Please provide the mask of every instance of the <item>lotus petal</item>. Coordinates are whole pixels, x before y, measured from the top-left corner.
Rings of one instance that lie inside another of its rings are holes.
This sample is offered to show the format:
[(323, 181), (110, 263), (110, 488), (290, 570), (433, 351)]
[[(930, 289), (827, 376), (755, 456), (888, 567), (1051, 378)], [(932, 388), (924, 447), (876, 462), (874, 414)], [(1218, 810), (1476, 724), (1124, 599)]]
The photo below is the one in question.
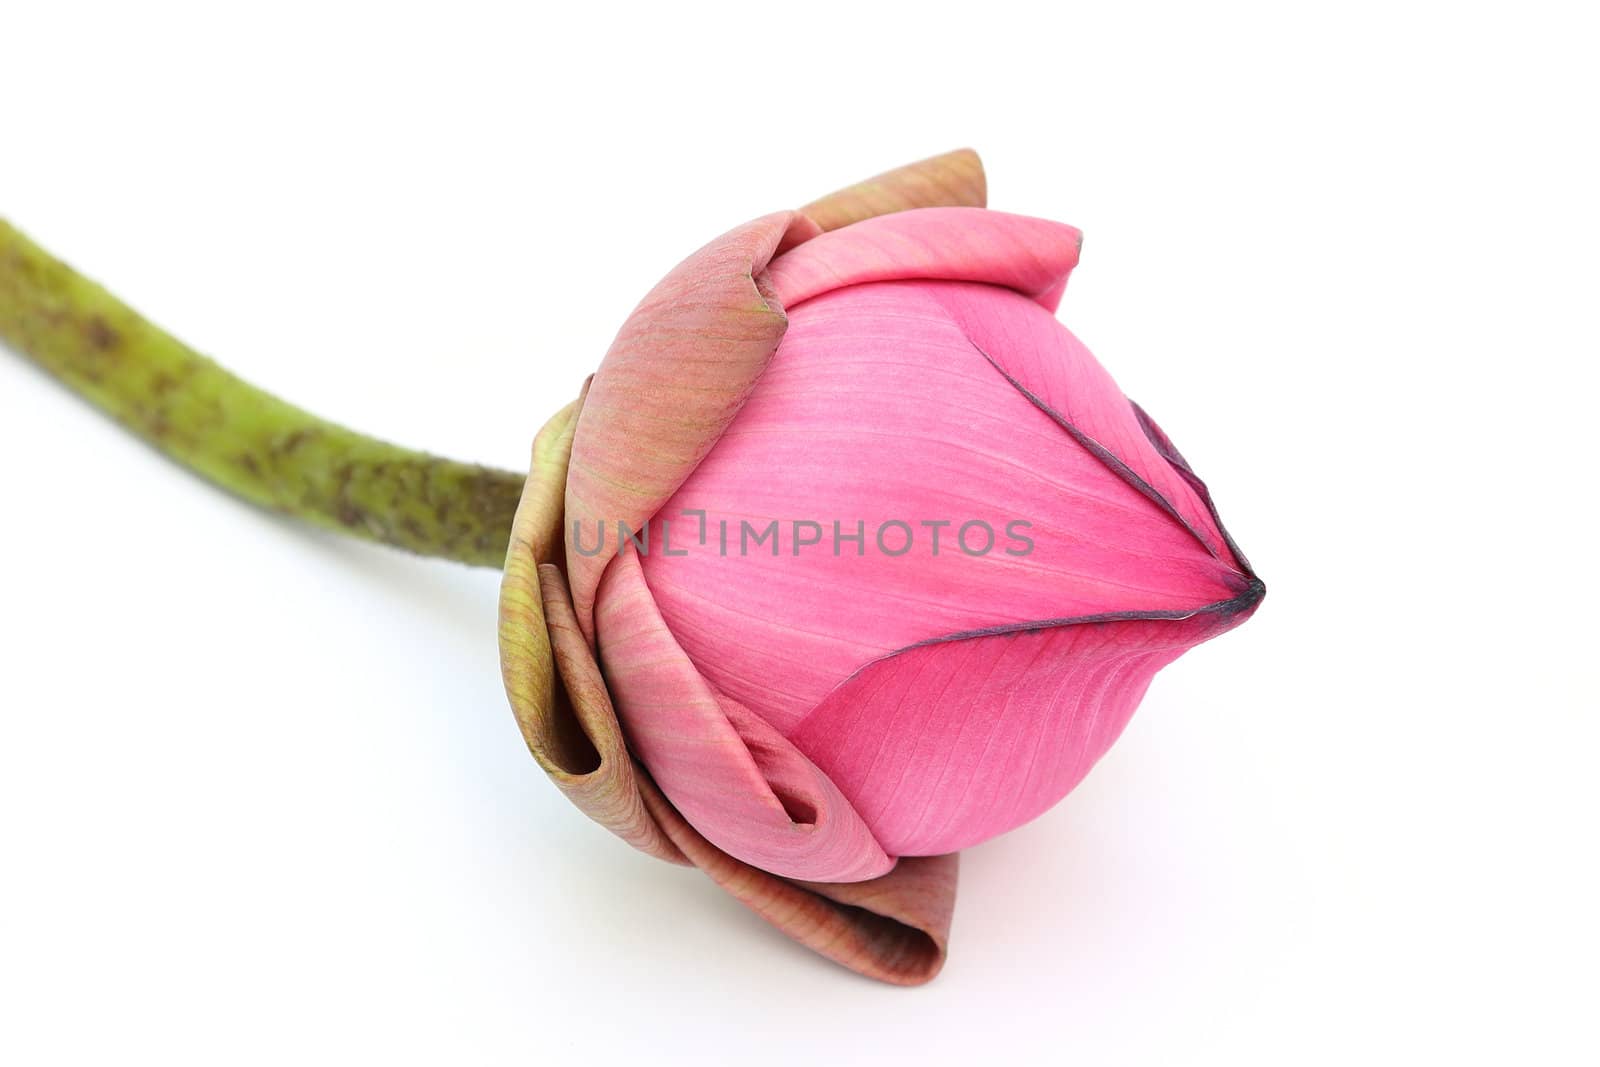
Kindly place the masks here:
[(501, 650), (507, 691), (532, 753), (551, 778), (579, 808), (641, 850), (674, 863), (694, 862), (734, 897), (797, 942), (864, 975), (890, 983), (912, 985), (930, 980), (943, 965), (957, 882), (956, 856), (902, 861), (886, 874), (867, 881), (838, 884), (791, 882), (733, 859), (693, 831), (627, 753), (619, 726), (589, 646), (579, 632), (562, 572), (547, 560), (560, 557), (561, 493), (575, 418), (583, 397), (551, 419), (535, 440), (532, 468), (511, 542), (501, 600)]
[(1238, 565), (1207, 502), (1191, 482), (1193, 475), (1177, 467), (1146, 431), (1135, 406), (1125, 401), (1115, 382), (1079, 339), (1052, 317), (1036, 312), (1021, 297), (948, 285), (930, 290), (943, 308), (977, 348), (1033, 402), (1108, 464), (1123, 468), (1119, 473), (1152, 501), (1188, 527), (1208, 549), (1234, 567)]
[(825, 230), (835, 230), (868, 218), (916, 208), (946, 206), (984, 207), (986, 203), (986, 182), (982, 164), (976, 152), (969, 149), (959, 149), (886, 172), (813, 201), (800, 210)]
[[(860, 666), (900, 649), (949, 634), (1128, 611), (1189, 613), (1240, 594), (1248, 580), (1025, 395), (988, 360), (943, 306), (947, 290), (1046, 322), (1035, 341), (1049, 347), (1040, 360), (1071, 358), (1082, 349), (1042, 308), (1001, 289), (957, 283), (892, 282), (850, 286), (794, 308), (789, 332), (758, 388), (720, 442), (661, 511), (686, 556), (652, 552), (642, 563), (657, 605), (675, 639), (716, 690), (764, 718), (786, 736), (838, 685)], [(705, 544), (692, 542), (686, 512), (705, 512)], [(821, 544), (803, 547), (796, 520), (816, 522)], [(1006, 532), (1013, 521), (1026, 522), (1031, 552)], [(860, 546), (834, 540), (833, 523), (864, 536)], [(1101, 401), (1128, 407), (1114, 387)], [(917, 540), (912, 551), (894, 555), (909, 534)], [(778, 522), (777, 538), (755, 540)]]
[[(647, 295), (626, 321), (596, 373), (575, 432), (566, 491), (567, 529), (624, 524), (635, 530), (658, 509), (721, 436), (762, 373), (785, 330), (785, 313), (764, 280), (763, 271), (780, 245), (816, 232), (814, 224), (791, 210), (766, 216), (723, 235), (685, 260)], [(583, 633), (593, 642), (594, 594), (611, 554), (583, 555), (569, 542), (566, 559), (574, 607)]]
[(1107, 618), (925, 643), (876, 661), (841, 684), (792, 732), (792, 738), (850, 797), (887, 850), (898, 855), (936, 854), (964, 848), (1025, 823), (1049, 809), (1079, 783), (1122, 732), (1156, 672), (1191, 647), (1242, 622), (1260, 601), (1259, 586), (1251, 586), (1239, 597), (1184, 617)]
[(708, 686), (663, 622), (635, 553), (631, 549), (616, 557), (603, 578), (598, 605), (599, 652), (627, 734), (629, 747), (684, 818), (722, 850), (764, 870), (788, 877), (839, 882), (875, 878), (894, 865), (832, 782), (768, 724)]
[(502, 674), (508, 697), (530, 752), (560, 790), (590, 817), (645, 852), (675, 862), (686, 862), (644, 808), (629, 759), (604, 683), (577, 625), (561, 572), (548, 561), (561, 555), (562, 493), (574, 427), (584, 400), (582, 396), (551, 419), (535, 440), (532, 465), (514, 523), (501, 590), (499, 628)]
[(773, 289), (783, 306), (791, 310), (804, 301), (845, 286), (878, 281), (922, 279), (976, 282), (1015, 290), (1054, 311), (1078, 258), (1083, 237), (1076, 228), (1052, 221), (973, 208), (948, 207), (911, 210), (873, 218), (810, 240), (779, 257), (768, 269)]
[(795, 941), (865, 976), (897, 985), (919, 985), (936, 977), (945, 960), (957, 886), (958, 856), (950, 855), (901, 859), (890, 872), (872, 880), (844, 883), (818, 883), (782, 879), (728, 856), (694, 831), (647, 779), (643, 784), (645, 800), (671, 839), (694, 863), (735, 898)]

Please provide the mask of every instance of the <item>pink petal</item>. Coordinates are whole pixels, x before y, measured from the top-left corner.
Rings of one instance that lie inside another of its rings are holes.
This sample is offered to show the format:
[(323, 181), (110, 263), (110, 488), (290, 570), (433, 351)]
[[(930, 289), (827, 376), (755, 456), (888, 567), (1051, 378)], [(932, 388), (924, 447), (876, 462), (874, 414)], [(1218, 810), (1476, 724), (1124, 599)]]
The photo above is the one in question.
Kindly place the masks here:
[(1134, 620), (1089, 622), (921, 645), (875, 662), (838, 687), (790, 735), (851, 799), (889, 852), (900, 855), (939, 854), (973, 845), (1028, 821), (1050, 808), (1078, 783), (1120, 735), (1156, 671), (1190, 647), (1238, 624), (1253, 611), (1260, 594), (1254, 588), (1239, 599), (1177, 621)]
[(1052, 317), (1035, 313), (1017, 296), (948, 285), (930, 290), (971, 341), (1037, 404), (1089, 447), (1102, 449), (1124, 467), (1134, 484), (1142, 483), (1159, 506), (1172, 509), (1213, 553), (1237, 567), (1212, 511), (1186, 475), (1164, 455), (1142, 425), (1136, 408), (1125, 400), (1115, 382), (1084, 345)]
[(658, 613), (635, 552), (615, 556), (602, 581), (597, 617), (600, 657), (630, 748), (683, 817), (711, 842), (737, 859), (777, 875), (823, 881), (853, 881), (881, 876), (893, 865), (836, 786), (770, 726), (709, 686), (677, 644)]
[(545, 560), (559, 551), (563, 483), (580, 398), (556, 415), (536, 437), (530, 475), (510, 540), (501, 601), (502, 658), (507, 692), (532, 752), (556, 784), (580, 809), (639, 849), (674, 863), (693, 862), (733, 897), (798, 942), (869, 977), (897, 984), (921, 984), (936, 975), (943, 964), (956, 888), (956, 856), (903, 860), (881, 877), (853, 883), (794, 883), (744, 864), (716, 848), (684, 822), (627, 752), (613, 706), (590, 648), (578, 628), (562, 571)]
[(624, 324), (593, 379), (574, 435), (566, 491), (567, 564), (574, 606), (584, 634), (593, 641), (594, 595), (610, 554), (586, 556), (576, 551), (570, 535), (574, 523), (592, 532), (597, 521), (637, 529), (670, 496), (721, 435), (760, 376), (785, 330), (784, 311), (765, 286), (762, 272), (777, 249), (817, 233), (815, 224), (793, 212), (779, 212), (734, 229), (687, 258), (648, 294)]
[[(1054, 348), (1064, 350), (1066, 334), (1044, 309), (999, 289), (956, 283), (895, 282), (853, 286), (807, 301), (792, 312), (790, 330), (758, 388), (717, 446), (660, 512), (682, 557), (653, 550), (643, 563), (662, 615), (684, 650), (714, 687), (789, 735), (821, 700), (856, 669), (895, 650), (953, 633), (1124, 611), (1191, 612), (1238, 594), (1247, 581), (1026, 397), (979, 352), (940, 302), (945, 290), (962, 290), (1011, 314), (1034, 315), (1057, 331)], [(791, 522), (798, 519), (865, 527), (869, 539), (891, 519), (909, 523), (921, 547), (903, 556), (831, 550), (831, 525), (823, 545), (794, 554)], [(957, 524), (943, 529), (941, 554), (931, 555), (929, 522), (988, 522), (998, 546), (983, 557), (959, 552)], [(779, 553), (739, 550), (742, 521), (758, 532), (772, 519), (784, 524)], [(1005, 529), (1012, 519), (1031, 522), (1032, 553), (1009, 556)], [(688, 508), (707, 511), (708, 544), (692, 543), (697, 521), (681, 516)], [(720, 555), (720, 522), (731, 530), (731, 551)], [(1118, 392), (1104, 401), (1126, 405)]]
[(916, 279), (978, 282), (1016, 290), (1054, 311), (1079, 254), (1082, 233), (1072, 227), (1051, 221), (974, 208), (948, 207), (904, 211), (869, 219), (805, 242), (772, 262), (768, 272), (779, 301), (790, 310), (803, 301), (845, 286), (877, 281)]
[(1209, 516), (1212, 526), (1220, 535), (1231, 557), (1243, 572), (1259, 583), (1252, 566), (1221, 522), (1216, 506), (1205, 483), (1201, 480), (1165, 433), (1138, 404), (1130, 401), (1142, 429), (1160, 456), (1172, 466), (1195, 493)]

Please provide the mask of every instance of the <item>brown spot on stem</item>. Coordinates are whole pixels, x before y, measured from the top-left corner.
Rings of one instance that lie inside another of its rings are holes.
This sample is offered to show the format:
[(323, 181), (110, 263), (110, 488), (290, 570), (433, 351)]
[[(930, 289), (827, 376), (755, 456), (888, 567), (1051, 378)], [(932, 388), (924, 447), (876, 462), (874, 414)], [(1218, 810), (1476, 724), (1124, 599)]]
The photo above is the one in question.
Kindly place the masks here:
[[(305, 429), (297, 429), (285, 436), (275, 449), (281, 454), (286, 455), (292, 454), (312, 437), (312, 431)], [(345, 481), (348, 481), (348, 470), (345, 475)]]
[(106, 321), (102, 315), (92, 315), (84, 324), (84, 335), (91, 347), (100, 352), (109, 352), (120, 343), (120, 335)]

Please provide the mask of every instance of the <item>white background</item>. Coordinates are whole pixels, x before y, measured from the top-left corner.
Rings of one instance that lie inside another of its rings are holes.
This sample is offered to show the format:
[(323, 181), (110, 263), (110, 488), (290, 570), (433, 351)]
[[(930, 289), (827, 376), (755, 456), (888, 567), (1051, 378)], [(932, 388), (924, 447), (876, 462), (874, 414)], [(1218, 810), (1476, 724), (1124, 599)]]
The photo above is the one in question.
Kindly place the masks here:
[(980, 1063), (1591, 1062), (1596, 1054), (1596, 718), (1593, 411), (1597, 345), (1595, 37), (1575, 5), (914, 5), (738, 4), (711, 15), (671, 4), (548, 15), (517, 7), (43, 3), (0, 3), (0, 212), (147, 314), (254, 381), (357, 428), (454, 456), (518, 468), (537, 425), (572, 395), (635, 300), (679, 257), (729, 226), (902, 162), (968, 143), (985, 154), (994, 207), (1074, 222), (1088, 239), (1061, 314), (1194, 461), (1271, 591), (1256, 619), (1164, 672), (1118, 749), (1048, 817), (967, 854), (948, 969), (922, 990), (878, 987), (789, 945), (700, 876), (639, 857), (571, 810), (527, 757), (500, 689), (494, 633), (497, 576), (308, 533), (212, 492), (121, 433), (18, 357), (0, 352), (0, 1058), (8, 1062), (623, 1063)]

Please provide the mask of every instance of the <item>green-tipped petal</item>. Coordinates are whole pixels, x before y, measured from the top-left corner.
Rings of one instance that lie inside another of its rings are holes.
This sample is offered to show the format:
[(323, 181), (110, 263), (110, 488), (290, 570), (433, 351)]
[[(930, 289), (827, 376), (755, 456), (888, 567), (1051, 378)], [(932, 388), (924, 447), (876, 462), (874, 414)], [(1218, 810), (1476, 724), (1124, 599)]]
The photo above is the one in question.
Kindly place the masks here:
[(900, 167), (832, 193), (805, 206), (801, 211), (824, 231), (831, 231), (869, 218), (915, 208), (930, 207), (986, 207), (986, 181), (982, 163), (975, 151), (963, 148)]
[(675, 862), (686, 862), (644, 808), (628, 753), (600, 672), (578, 628), (561, 571), (548, 561), (560, 558), (563, 491), (575, 424), (583, 402), (582, 396), (551, 419), (535, 440), (532, 466), (513, 527), (501, 591), (499, 627), (502, 672), (507, 694), (529, 749), (555, 784), (586, 814), (644, 852)]

